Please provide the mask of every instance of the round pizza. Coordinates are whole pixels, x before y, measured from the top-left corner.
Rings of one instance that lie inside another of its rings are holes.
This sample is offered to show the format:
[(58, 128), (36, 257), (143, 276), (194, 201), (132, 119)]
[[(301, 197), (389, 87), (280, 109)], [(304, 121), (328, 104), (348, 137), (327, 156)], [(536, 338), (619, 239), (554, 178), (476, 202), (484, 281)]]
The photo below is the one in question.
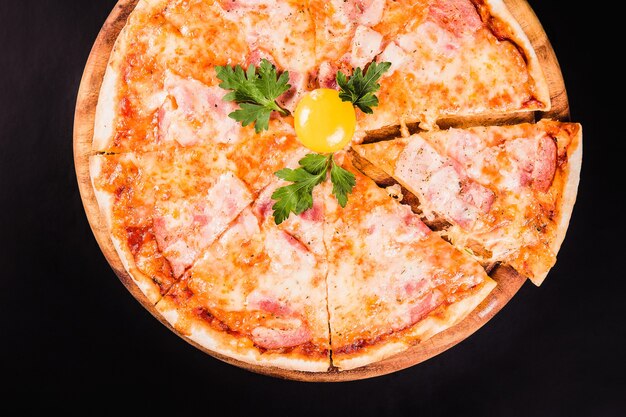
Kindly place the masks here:
[(487, 274), (497, 265), (507, 265), (539, 286), (555, 263), (575, 201), (582, 157), (582, 129), (579, 124), (548, 120), (510, 125), (500, 121), (551, 109), (550, 94), (538, 57), (524, 32), (501, 0), (139, 0), (114, 46), (99, 95), (89, 168), (96, 198), (109, 235), (132, 283), (179, 334), (219, 357), (258, 366), (310, 372), (356, 369), (401, 353), (458, 324), (481, 304), (498, 284)]

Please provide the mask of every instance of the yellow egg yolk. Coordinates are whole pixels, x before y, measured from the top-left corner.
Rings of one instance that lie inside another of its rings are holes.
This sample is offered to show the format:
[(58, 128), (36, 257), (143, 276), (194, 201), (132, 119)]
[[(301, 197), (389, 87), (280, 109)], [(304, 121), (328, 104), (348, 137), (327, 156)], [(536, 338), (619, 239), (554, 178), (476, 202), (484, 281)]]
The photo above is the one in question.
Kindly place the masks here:
[(303, 145), (312, 150), (319, 153), (330, 153), (343, 149), (351, 140), (354, 134), (356, 126), (356, 114), (352, 103), (342, 101), (339, 97), (339, 92), (331, 89), (317, 89), (307, 94), (301, 99), (296, 108), (294, 118), (295, 128), (298, 138)]

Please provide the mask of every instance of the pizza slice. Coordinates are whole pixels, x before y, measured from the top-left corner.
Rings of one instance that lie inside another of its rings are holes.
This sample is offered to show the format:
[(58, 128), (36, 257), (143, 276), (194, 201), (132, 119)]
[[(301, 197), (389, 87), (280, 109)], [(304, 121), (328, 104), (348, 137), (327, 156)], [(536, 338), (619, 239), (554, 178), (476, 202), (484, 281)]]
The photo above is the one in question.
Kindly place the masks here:
[(258, 66), (263, 58), (277, 66), (278, 72), (289, 71), (291, 88), (276, 100), (285, 108), (293, 111), (298, 100), (310, 87), (315, 66), (315, 37), (313, 22), (304, 4), (296, 1), (236, 1), (216, 0), (185, 2), (141, 0), (118, 39), (110, 58), (100, 94), (97, 108), (93, 144), (94, 151), (120, 153), (130, 151), (146, 152), (170, 147), (207, 146), (219, 153), (231, 151), (234, 145), (257, 135), (251, 125), (245, 128), (227, 116), (237, 109), (237, 105), (222, 100), (228, 91), (220, 88), (215, 66)]
[(356, 175), (357, 185), (347, 206), (342, 209), (330, 194), (330, 186), (326, 184), (324, 240), (328, 251), (328, 309), (330, 316), (331, 342), (333, 365), (343, 370), (364, 366), (405, 350), (458, 323), (479, 305), (496, 285), (487, 275), (481, 265), (465, 253), (456, 249), (430, 230), (407, 206), (400, 204), (370, 179), (356, 170), (347, 161), (342, 165)]
[(576, 196), (581, 166), (582, 150), (582, 130), (581, 125), (544, 120), (537, 124), (459, 129), (422, 133), (406, 138), (353, 147), (357, 153), (392, 177), (417, 197), (424, 218), (430, 221), (441, 219), (446, 224), (441, 233), (458, 247), (467, 251), (486, 264), (502, 262), (510, 265), (538, 285), (543, 281), (553, 265), (565, 235)]
[[(140, 0), (130, 16), (127, 23), (119, 36), (109, 59), (97, 106), (93, 146), (94, 151), (103, 152), (145, 151), (154, 150), (162, 135), (155, 127), (164, 106), (177, 105), (176, 98), (183, 98), (182, 107), (188, 109), (189, 102), (184, 101), (185, 86), (177, 88), (178, 78), (192, 80), (208, 87), (216, 86), (219, 82), (210, 66), (225, 65), (231, 62), (244, 62), (250, 51), (246, 40), (236, 24), (224, 17), (222, 8), (214, 1), (174, 2), (166, 0)], [(205, 99), (214, 103), (221, 99), (215, 90), (207, 90)], [(229, 109), (219, 107), (219, 111), (224, 112)], [(177, 90), (180, 94), (173, 94), (171, 90)]]
[(438, 120), (449, 118), (466, 118), (550, 109), (550, 100), (548, 87), (535, 52), (523, 31), (501, 0), (424, 0), (420, 1), (352, 0), (310, 0), (310, 8), (318, 29), (317, 37), (318, 80), (321, 87), (337, 88), (335, 77), (338, 70), (350, 75), (355, 67), (363, 68), (373, 61), (392, 63), (391, 68), (380, 81), (381, 88), (377, 95), (380, 102), (373, 115), (358, 114), (358, 131), (373, 134), (388, 130), (397, 125), (418, 124), (427, 129), (433, 128)]
[[(311, 372), (324, 372), (330, 367), (330, 354), (326, 282), (327, 264), (323, 257), (318, 257), (292, 235), (272, 222), (259, 221), (252, 209), (247, 207), (230, 228), (205, 253), (199, 260), (155, 307), (172, 325), (175, 329), (195, 343), (211, 351), (245, 363)], [(322, 230), (323, 224), (320, 220), (317, 227)]]
[(154, 303), (164, 294), (223, 232), (252, 201), (252, 194), (245, 183), (229, 171), (217, 168), (213, 156), (200, 149), (173, 152), (155, 152), (142, 154), (96, 155), (90, 159), (91, 176), (98, 203), (113, 243), (126, 270), (149, 300)]

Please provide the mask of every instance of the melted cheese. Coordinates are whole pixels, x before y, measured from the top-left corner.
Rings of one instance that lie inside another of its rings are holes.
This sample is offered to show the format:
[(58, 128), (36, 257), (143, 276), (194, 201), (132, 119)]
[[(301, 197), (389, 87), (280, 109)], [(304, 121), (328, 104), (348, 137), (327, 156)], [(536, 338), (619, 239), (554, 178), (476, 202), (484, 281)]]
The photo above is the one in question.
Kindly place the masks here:
[[(307, 344), (313, 344), (314, 355), (323, 356), (328, 349), (328, 320), (326, 308), (326, 287), (324, 279), (326, 272), (326, 263), (319, 259), (285, 232), (268, 223), (260, 225), (252, 210), (247, 208), (234, 225), (216, 242), (167, 296), (174, 300), (187, 318), (197, 317), (198, 312), (207, 312), (239, 337), (239, 344), (246, 340), (264, 349), (277, 349)], [(179, 319), (175, 326), (184, 331), (186, 321)]]
[[(443, 217), (452, 225), (443, 232), (457, 247), (468, 250), (485, 263), (506, 262), (533, 279), (541, 280), (555, 261), (554, 242), (559, 236), (558, 226), (562, 215), (560, 210), (567, 173), (559, 168), (557, 161), (568, 159), (568, 147), (578, 133), (576, 125), (545, 121), (536, 125), (524, 124), (515, 126), (485, 127), (424, 133), (406, 139), (361, 146), (356, 150), (368, 160), (383, 164), (386, 170), (418, 197), (425, 216), (431, 220)], [(463, 189), (460, 184), (462, 178), (469, 178), (474, 186), (465, 190), (469, 198), (463, 199)], [(480, 191), (487, 188), (493, 192), (493, 200)]]
[(327, 185), (325, 237), (329, 260), (328, 297), (334, 363), (340, 367), (354, 355), (367, 351), (367, 346), (394, 332), (402, 332), (412, 327), (438, 308), (459, 300), (472, 293), (471, 289), (489, 280), (482, 268), (434, 234), (405, 206), (398, 204), (370, 180), (357, 173), (357, 187), (354, 193), (361, 198), (351, 200), (345, 209), (339, 208)]

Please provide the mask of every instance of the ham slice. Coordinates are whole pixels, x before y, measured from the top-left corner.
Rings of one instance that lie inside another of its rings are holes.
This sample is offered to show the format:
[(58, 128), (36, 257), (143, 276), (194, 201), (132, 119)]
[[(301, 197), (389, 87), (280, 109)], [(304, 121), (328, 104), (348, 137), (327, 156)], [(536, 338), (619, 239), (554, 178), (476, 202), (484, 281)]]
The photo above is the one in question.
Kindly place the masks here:
[(385, 0), (344, 0), (344, 12), (350, 20), (365, 26), (372, 27), (378, 24), (382, 19), (386, 2)]
[(437, 0), (430, 4), (428, 15), (428, 19), (458, 38), (462, 38), (467, 36), (471, 36), (483, 26), (481, 19), (475, 7), (470, 0)]
[(532, 187), (537, 190), (543, 192), (547, 192), (551, 186), (556, 173), (557, 163), (557, 158), (558, 150), (555, 141), (551, 138), (544, 136), (539, 139), (532, 175)]
[(482, 22), (474, 5), (468, 0), (435, 0), (430, 6), (425, 20), (416, 28), (405, 33), (397, 38), (397, 42), (400, 47), (409, 54), (419, 50), (424, 54), (452, 58), (459, 52), (464, 42), (471, 42), (475, 33), (483, 26)]
[(267, 313), (269, 318), (261, 325), (254, 328), (251, 333), (252, 339), (256, 345), (266, 349), (276, 349), (292, 347), (308, 342), (312, 338), (312, 334), (298, 314), (294, 311), (286, 304), (281, 302), (259, 290), (255, 290), (247, 296), (247, 309), (251, 311), (261, 311)]
[(467, 229), (471, 228), (483, 213), (488, 213), (495, 199), (495, 195), (492, 191), (466, 176), (465, 174), (452, 159), (442, 156), (428, 143), (418, 135), (414, 135), (399, 157), (396, 166), (396, 176), (419, 194), (424, 199), (423, 203), (432, 211), (441, 215)]
[(170, 263), (175, 276), (180, 277), (194, 262), (201, 252), (214, 242), (226, 228), (252, 200), (251, 196), (245, 185), (231, 173), (227, 173), (220, 176), (205, 196), (198, 196), (178, 201), (167, 201), (158, 205), (153, 220), (153, 226), (159, 249)]
[(505, 178), (505, 184), (509, 189), (517, 191), (524, 187), (530, 187), (536, 190), (544, 192), (549, 189), (556, 171), (557, 147), (553, 139), (546, 136), (532, 138), (519, 138), (514, 140), (508, 141), (502, 146), (498, 148), (509, 161), (509, 169), (501, 171)]
[(295, 110), (298, 103), (307, 90), (308, 84), (308, 75), (291, 70), (289, 72), (289, 83), (292, 87), (277, 99), (279, 105), (293, 113)]
[(328, 61), (325, 61), (320, 64), (318, 72), (318, 83), (321, 88), (338, 89), (338, 85), (336, 80), (336, 76), (338, 69), (334, 64)]
[[(280, 225), (280, 229), (286, 231), (291, 237), (296, 239), (309, 250), (322, 256), (325, 252), (323, 241), (323, 203), (318, 199), (314, 199), (314, 204), (312, 208), (297, 216), (293, 214)], [(258, 216), (261, 223), (268, 222), (274, 222), (272, 208), (275, 202), (271, 197), (274, 191), (283, 184), (271, 183), (260, 195), (253, 207), (254, 214)]]
[(537, 191), (546, 192), (550, 188), (556, 172), (557, 164), (557, 146), (554, 140), (545, 134), (527, 138), (516, 138), (494, 146), (487, 146), (479, 136), (471, 132), (452, 129), (446, 145), (446, 150), (449, 156), (460, 164), (470, 177), (479, 178), (483, 171), (490, 172), (497, 170), (501, 177), (500, 184), (505, 189), (518, 192), (529, 187)]
[(217, 86), (209, 87), (199, 81), (188, 78), (182, 78), (169, 72), (165, 80), (164, 87), (168, 96), (158, 113), (159, 139), (166, 142), (175, 142), (185, 147), (214, 142), (226, 144), (231, 144), (239, 142), (241, 126), (234, 120), (227, 116), (238, 108), (234, 103), (223, 101), (226, 91)]
[(223, 9), (227, 12), (238, 12), (242, 13), (248, 10), (254, 9), (258, 9), (262, 7), (271, 7), (276, 5), (276, 0), (220, 0), (220, 3)]
[(412, 326), (414, 324), (419, 322), (427, 316), (439, 306), (444, 302), (445, 298), (440, 291), (434, 290), (433, 292), (429, 292), (422, 298), (412, 304), (409, 311), (409, 322), (408, 326)]

